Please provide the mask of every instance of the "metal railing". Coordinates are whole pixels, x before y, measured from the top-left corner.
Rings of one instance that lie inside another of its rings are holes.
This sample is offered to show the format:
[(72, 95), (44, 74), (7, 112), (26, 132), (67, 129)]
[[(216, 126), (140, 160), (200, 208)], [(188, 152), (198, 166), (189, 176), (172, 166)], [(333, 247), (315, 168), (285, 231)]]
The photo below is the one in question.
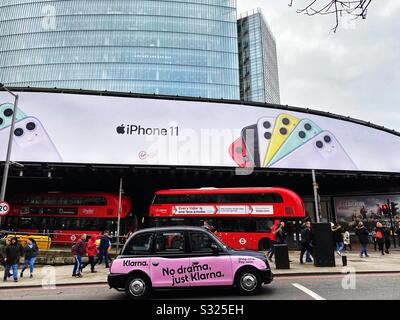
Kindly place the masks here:
[[(0, 239), (7, 237), (12, 237), (23, 236), (30, 237), (28, 236), (37, 237), (48, 237), (48, 242), (52, 244), (59, 245), (65, 245), (63, 246), (71, 245), (77, 242), (84, 233), (76, 232), (65, 232), (59, 233), (53, 232), (47, 229), (41, 232), (25, 232), (12, 230), (0, 229)], [(119, 236), (115, 235), (111, 235), (109, 238), (111, 243), (111, 247), (110, 251), (115, 250), (115, 253), (118, 255), (120, 250), (126, 242), (128, 235), (123, 235)], [(96, 235), (98, 240), (103, 235), (99, 234), (95, 234), (94, 232), (86, 234), (87, 236)], [(57, 238), (58, 236), (63, 237), (69, 237), (69, 240), (58, 240)]]

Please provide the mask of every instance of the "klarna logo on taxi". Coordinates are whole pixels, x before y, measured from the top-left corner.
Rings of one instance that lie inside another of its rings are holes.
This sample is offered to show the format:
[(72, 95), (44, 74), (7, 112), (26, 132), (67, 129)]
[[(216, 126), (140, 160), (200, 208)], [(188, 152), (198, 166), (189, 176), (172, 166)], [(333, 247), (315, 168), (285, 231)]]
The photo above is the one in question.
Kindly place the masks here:
[(148, 266), (147, 262), (145, 261), (136, 261), (124, 260), (123, 263), (123, 267), (144, 267)]

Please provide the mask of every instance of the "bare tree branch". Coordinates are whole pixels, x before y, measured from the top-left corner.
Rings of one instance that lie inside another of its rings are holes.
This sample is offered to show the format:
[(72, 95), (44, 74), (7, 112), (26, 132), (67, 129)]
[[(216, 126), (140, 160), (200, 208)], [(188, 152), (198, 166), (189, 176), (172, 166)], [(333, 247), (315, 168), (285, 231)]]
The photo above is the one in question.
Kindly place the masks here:
[[(336, 0), (310, 0), (310, 3), (302, 9), (297, 9), (297, 13), (304, 14), (309, 16), (320, 15), (329, 15), (333, 14), (335, 17), (335, 25), (332, 29), (333, 32), (336, 32), (338, 28), (340, 19), (344, 15), (350, 15), (357, 19), (361, 17), (362, 19), (366, 19), (368, 8), (373, 0), (350, 0), (346, 1)], [(297, 0), (290, 0), (288, 4), (291, 8)]]

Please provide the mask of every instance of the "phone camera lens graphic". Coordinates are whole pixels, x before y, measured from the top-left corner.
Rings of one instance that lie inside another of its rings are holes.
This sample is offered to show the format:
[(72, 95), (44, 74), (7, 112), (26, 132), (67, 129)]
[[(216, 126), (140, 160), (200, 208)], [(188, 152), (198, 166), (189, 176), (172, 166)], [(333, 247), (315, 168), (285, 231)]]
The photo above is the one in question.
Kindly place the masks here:
[(237, 154), (242, 154), (243, 150), (242, 147), (237, 147), (236, 146), (235, 151)]
[(7, 109), (5, 109), (4, 112), (3, 112), (6, 117), (8, 117), (12, 116), (13, 112), (13, 110), (9, 108)]
[(33, 122), (29, 122), (28, 124), (27, 122), (26, 129), (30, 131), (31, 131), (35, 129), (36, 128), (36, 124)]
[(316, 144), (317, 148), (321, 149), (322, 147), (323, 149), (323, 145), (324, 145), (322, 141), (317, 141)]
[(300, 131), (299, 133), (299, 137), (303, 139), (307, 136), (306, 135), (304, 131)]
[(22, 128), (18, 128), (14, 130), (14, 132), (15, 136), (19, 137), (23, 135), (24, 132)]
[(266, 132), (264, 135), (264, 137), (268, 140), (270, 140), (272, 136), (273, 135), (269, 132)]
[(331, 137), (329, 136), (324, 136), (324, 140), (326, 143), (330, 143), (331, 141)]
[(289, 125), (290, 121), (288, 118), (284, 118), (282, 121), (283, 124), (285, 125)]
[(279, 130), (282, 135), (286, 135), (287, 133), (287, 129), (286, 128), (282, 128)]
[(0, 125), (2, 125), (4, 121), (1, 117), (0, 120)]
[(307, 122), (304, 126), (304, 128), (308, 131), (310, 131), (312, 128), (312, 126), (308, 123)]
[(263, 123), (263, 125), (265, 129), (269, 129), (271, 127), (271, 123), (268, 121), (267, 121)]

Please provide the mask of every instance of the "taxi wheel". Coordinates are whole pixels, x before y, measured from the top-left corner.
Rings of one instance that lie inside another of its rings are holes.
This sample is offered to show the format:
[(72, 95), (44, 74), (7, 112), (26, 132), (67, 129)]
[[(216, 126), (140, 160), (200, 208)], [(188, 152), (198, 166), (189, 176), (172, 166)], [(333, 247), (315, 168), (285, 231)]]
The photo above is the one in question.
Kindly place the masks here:
[(131, 299), (138, 300), (147, 298), (150, 294), (152, 290), (151, 282), (150, 281), (145, 275), (139, 274), (135, 274), (130, 277), (126, 283), (125, 290), (127, 296)]
[(245, 295), (253, 295), (257, 293), (261, 290), (262, 284), (261, 276), (260, 275), (258, 271), (250, 269), (243, 269), (245, 270), (240, 270), (236, 277), (235, 287), (239, 292), (240, 294)]

